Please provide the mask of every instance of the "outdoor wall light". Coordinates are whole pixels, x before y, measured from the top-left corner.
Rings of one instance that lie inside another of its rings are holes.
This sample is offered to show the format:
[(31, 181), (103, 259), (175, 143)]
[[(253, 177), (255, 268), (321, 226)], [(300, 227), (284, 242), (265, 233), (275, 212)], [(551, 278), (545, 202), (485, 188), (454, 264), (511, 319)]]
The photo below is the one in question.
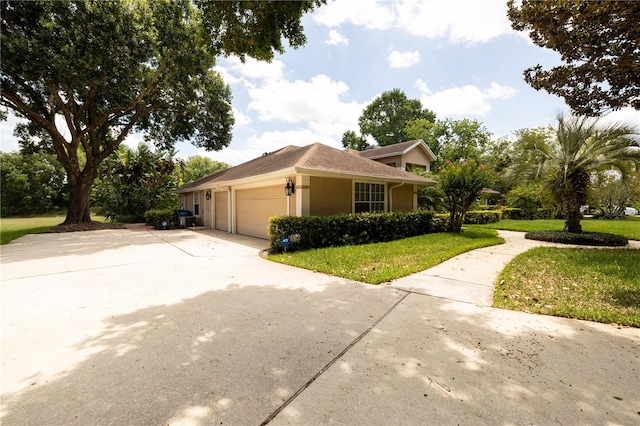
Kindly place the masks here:
[(209, 189), (207, 192), (206, 190), (205, 196), (206, 200), (211, 200), (211, 192)]
[(292, 180), (291, 178), (287, 177), (286, 180), (285, 192), (287, 197), (288, 197), (295, 193), (295, 185)]

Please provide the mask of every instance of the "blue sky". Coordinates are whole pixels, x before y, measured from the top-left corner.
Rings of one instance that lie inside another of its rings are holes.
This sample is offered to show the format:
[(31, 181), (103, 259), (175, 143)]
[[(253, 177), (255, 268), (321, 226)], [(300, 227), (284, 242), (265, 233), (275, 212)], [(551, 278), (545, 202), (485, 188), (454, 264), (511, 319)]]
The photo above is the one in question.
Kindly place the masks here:
[[(534, 46), (523, 33), (514, 32), (506, 18), (506, 0), (439, 0), (419, 1), (329, 0), (328, 4), (303, 18), (307, 44), (298, 50), (289, 49), (269, 64), (248, 59), (244, 65), (234, 57), (220, 58), (216, 68), (232, 89), (236, 121), (230, 146), (219, 152), (206, 152), (187, 143), (177, 144), (178, 157), (202, 155), (235, 165), (288, 145), (307, 145), (318, 141), (341, 149), (341, 135), (348, 129), (359, 133), (357, 121), (364, 107), (384, 91), (399, 88), (410, 98), (419, 99), (424, 106), (436, 112), (438, 119), (478, 119), (496, 137), (511, 135), (515, 130), (551, 124), (558, 111), (569, 111), (562, 99), (542, 91), (535, 91), (523, 81), (523, 70), (538, 63), (547, 68), (561, 63), (559, 55), (553, 51)], [(16, 150), (17, 146), (11, 134), (15, 120), (0, 123), (2, 151)], [(618, 119), (640, 123), (640, 112), (628, 109), (615, 113)], [(134, 147), (142, 138), (136, 134), (126, 142)]]

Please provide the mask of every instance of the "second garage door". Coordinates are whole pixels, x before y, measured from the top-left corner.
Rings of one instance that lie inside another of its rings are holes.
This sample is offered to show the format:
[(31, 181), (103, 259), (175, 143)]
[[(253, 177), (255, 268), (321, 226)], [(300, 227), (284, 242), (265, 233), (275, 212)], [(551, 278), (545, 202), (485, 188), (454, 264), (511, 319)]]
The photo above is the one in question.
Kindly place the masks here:
[(236, 219), (237, 233), (250, 236), (267, 239), (268, 237), (268, 230), (269, 218), (273, 216), (286, 215), (286, 205), (287, 199), (282, 186), (271, 186), (267, 187), (241, 190), (236, 191)]

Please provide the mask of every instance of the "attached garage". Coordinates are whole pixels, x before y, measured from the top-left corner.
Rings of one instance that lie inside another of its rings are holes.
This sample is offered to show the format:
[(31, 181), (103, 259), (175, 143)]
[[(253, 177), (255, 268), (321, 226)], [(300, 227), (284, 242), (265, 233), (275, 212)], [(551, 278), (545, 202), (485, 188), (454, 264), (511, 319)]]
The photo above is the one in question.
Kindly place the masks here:
[(215, 229), (229, 232), (229, 213), (228, 192), (214, 192), (215, 220)]
[(261, 238), (268, 239), (268, 230), (269, 218), (273, 216), (287, 215), (287, 198), (283, 190), (283, 185), (273, 186), (239, 190), (236, 191), (236, 233)]
[[(225, 232), (250, 236), (268, 240), (269, 218), (276, 216), (301, 216), (343, 214), (370, 211), (408, 211), (417, 209), (417, 190), (419, 186), (435, 185), (435, 181), (363, 157), (357, 152), (340, 150), (318, 143), (302, 147), (288, 146), (239, 165), (225, 169), (186, 184), (176, 190), (180, 197), (180, 208), (196, 211), (196, 205), (201, 208), (200, 216), (204, 215), (204, 226)], [(414, 148), (423, 153), (429, 150), (423, 141), (412, 141), (404, 144), (400, 153), (404, 155)], [(356, 199), (356, 194), (365, 194), (361, 187), (376, 188), (376, 199)], [(196, 196), (200, 198), (204, 203), (196, 202)], [(377, 148), (382, 151), (387, 147)], [(394, 152), (386, 154), (398, 155)]]

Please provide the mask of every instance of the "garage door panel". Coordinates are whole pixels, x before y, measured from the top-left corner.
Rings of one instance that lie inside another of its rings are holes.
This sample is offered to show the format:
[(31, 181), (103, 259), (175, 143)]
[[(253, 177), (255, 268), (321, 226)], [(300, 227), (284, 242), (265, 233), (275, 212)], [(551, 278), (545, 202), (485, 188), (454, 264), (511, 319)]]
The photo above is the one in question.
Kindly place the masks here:
[(270, 216), (286, 215), (286, 197), (281, 186), (270, 186), (272, 187), (256, 188), (236, 191), (236, 219), (237, 233), (262, 238), (268, 238), (268, 226)]

